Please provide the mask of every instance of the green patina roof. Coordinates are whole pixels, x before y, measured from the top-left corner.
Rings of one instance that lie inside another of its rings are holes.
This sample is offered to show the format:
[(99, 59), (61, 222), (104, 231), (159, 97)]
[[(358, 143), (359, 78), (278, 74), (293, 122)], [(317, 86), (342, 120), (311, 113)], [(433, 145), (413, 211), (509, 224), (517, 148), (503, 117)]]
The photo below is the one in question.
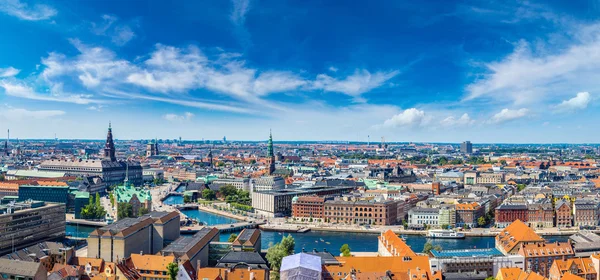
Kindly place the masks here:
[(359, 182), (364, 182), (367, 189), (376, 189), (378, 185), (382, 186), (386, 188), (390, 188), (389, 187), (387, 182), (383, 182), (375, 179), (359, 179)]
[(90, 195), (89, 192), (76, 191), (77, 192), (74, 192), (76, 200), (77, 199), (89, 199)]
[(206, 175), (208, 176), (198, 177), (197, 180), (202, 180), (205, 182), (203, 183), (209, 184), (213, 181), (219, 178), (217, 177), (219, 176), (213, 175)]
[(118, 202), (129, 202), (135, 194), (142, 204), (148, 200), (152, 200), (152, 198), (149, 190), (142, 189), (140, 188), (136, 188), (129, 184), (123, 184), (125, 185), (120, 185), (115, 188), (113, 194), (116, 198)]

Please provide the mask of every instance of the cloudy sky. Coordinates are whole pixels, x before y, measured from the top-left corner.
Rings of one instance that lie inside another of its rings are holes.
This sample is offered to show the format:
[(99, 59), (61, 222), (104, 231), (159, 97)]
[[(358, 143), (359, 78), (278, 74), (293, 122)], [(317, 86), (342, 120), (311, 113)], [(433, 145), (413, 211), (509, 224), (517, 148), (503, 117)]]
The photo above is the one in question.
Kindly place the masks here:
[(71, 138), (102, 139), (111, 120), (116, 137), (122, 139), (168, 138), (254, 140), (267, 139), (270, 127), (276, 140), (376, 140), (383, 136), (388, 141), (541, 143), (566, 142), (573, 143), (600, 142), (598, 94), (600, 87), (600, 4), (596, 1), (368, 1), (269, 1), (243, 0), (221, 1), (78, 1), (0, 0), (0, 132), (10, 128), (14, 138)]

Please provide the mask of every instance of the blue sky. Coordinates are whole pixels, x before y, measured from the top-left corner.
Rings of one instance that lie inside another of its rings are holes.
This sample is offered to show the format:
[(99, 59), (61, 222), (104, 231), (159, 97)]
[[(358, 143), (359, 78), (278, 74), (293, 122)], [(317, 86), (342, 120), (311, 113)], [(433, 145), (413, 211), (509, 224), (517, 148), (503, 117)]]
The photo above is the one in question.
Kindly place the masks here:
[(112, 121), (116, 137), (122, 139), (175, 138), (265, 140), (271, 127), (276, 140), (365, 140), (385, 137), (387, 141), (456, 142), (460, 141), (518, 143), (597, 143), (600, 135), (597, 129), (600, 58), (600, 4), (595, 1), (426, 1), (283, 1), (50, 1), (0, 0), (0, 132), (10, 128), (16, 138), (73, 138), (99, 139), (104, 137), (108, 121)]

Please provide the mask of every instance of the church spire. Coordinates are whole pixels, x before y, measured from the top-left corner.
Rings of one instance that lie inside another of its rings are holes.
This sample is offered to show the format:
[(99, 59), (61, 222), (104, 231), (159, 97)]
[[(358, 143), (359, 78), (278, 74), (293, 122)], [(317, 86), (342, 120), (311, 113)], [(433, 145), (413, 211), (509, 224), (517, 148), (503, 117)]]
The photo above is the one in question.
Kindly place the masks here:
[(115, 149), (112, 132), (111, 123), (109, 120), (109, 124), (107, 136), (103, 154), (104, 160), (112, 161), (116, 161), (115, 153)]
[(270, 132), (268, 143), (268, 155), (266, 156), (270, 157), (274, 157), (273, 142), (271, 129)]
[(267, 156), (268, 170), (268, 174), (271, 175), (272, 175), (275, 170), (275, 160), (273, 146), (273, 142), (271, 129), (270, 131), (268, 143), (268, 152)]

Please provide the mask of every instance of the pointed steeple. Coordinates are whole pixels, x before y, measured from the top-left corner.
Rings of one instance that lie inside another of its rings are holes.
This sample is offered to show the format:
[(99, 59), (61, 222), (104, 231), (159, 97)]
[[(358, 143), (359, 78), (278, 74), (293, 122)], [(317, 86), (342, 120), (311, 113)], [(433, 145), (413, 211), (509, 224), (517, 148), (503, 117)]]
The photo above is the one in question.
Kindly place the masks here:
[(270, 129), (270, 133), (268, 143), (268, 152), (267, 156), (268, 170), (268, 174), (271, 175), (275, 170), (275, 159), (273, 145), (272, 133)]
[(105, 160), (114, 161), (116, 161), (115, 153), (115, 149), (112, 132), (111, 123), (109, 120), (109, 125), (108, 130), (107, 137), (104, 149), (104, 151), (103, 155)]
[(267, 156), (270, 157), (274, 157), (273, 142), (271, 129), (270, 132), (268, 143), (268, 152)]

